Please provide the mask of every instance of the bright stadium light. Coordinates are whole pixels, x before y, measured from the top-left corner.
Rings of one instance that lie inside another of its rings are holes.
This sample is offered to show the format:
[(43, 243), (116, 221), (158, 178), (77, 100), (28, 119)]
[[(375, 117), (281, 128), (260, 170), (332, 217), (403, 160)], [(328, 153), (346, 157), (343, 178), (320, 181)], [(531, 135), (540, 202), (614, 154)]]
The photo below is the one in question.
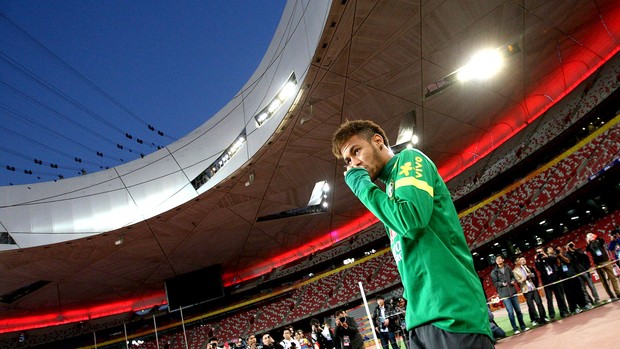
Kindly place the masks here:
[(491, 50), (483, 50), (473, 55), (468, 63), (457, 71), (457, 78), (461, 81), (466, 81), (474, 79), (482, 80), (487, 79), (496, 74), (501, 68), (503, 64), (503, 57), (500, 51), (496, 49)]

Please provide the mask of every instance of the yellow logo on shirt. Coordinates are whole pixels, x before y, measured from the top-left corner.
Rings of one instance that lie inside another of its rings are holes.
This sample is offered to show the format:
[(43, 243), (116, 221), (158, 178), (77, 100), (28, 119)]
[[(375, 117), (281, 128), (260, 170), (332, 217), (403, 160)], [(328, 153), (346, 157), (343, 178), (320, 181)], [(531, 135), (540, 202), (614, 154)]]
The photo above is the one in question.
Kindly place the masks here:
[(422, 177), (423, 173), (423, 168), (422, 161), (423, 161), (421, 157), (416, 157), (415, 160), (416, 164), (415, 166), (416, 178), (418, 178)]
[(401, 171), (399, 172), (399, 176), (400, 175), (404, 174), (405, 176), (409, 176), (409, 172), (412, 170), (413, 170), (411, 162), (407, 162), (402, 166), (400, 166)]

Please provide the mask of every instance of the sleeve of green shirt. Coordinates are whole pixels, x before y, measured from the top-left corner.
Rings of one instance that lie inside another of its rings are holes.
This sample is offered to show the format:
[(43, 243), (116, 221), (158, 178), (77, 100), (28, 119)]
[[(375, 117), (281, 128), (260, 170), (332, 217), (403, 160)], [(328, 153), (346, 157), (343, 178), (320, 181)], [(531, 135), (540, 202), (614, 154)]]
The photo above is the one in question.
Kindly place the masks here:
[(433, 211), (433, 201), (434, 191), (433, 184), (437, 175), (436, 168), (425, 156), (413, 151), (408, 151), (400, 154), (392, 170), (397, 172), (389, 177), (394, 181), (385, 185), (393, 185), (394, 194), (392, 199), (374, 183), (372, 182), (368, 173), (365, 169), (353, 168), (348, 171), (345, 177), (346, 182), (354, 193), (367, 208), (381, 221), (389, 228), (402, 235), (413, 237), (427, 226)]

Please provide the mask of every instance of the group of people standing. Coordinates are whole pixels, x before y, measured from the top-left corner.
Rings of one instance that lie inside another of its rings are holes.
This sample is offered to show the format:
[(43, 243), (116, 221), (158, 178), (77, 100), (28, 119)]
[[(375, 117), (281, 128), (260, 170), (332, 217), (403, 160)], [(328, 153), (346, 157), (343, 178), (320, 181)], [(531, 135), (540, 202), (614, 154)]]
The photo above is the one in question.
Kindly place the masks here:
[[(525, 257), (519, 256), (514, 260), (515, 267), (511, 268), (505, 264), (504, 256), (500, 254), (496, 255), (496, 265), (491, 274), (491, 278), (500, 298), (503, 300), (514, 334), (518, 334), (529, 329), (524, 322), (518, 299), (517, 285), (526, 301), (532, 326), (545, 324), (554, 319), (556, 314), (553, 301), (554, 296), (561, 318), (590, 309), (601, 301), (589, 271), (592, 263), (586, 252), (590, 254), (602, 283), (609, 297), (608, 302), (617, 300), (620, 295), (617, 278), (614, 274), (612, 263), (608, 246), (603, 239), (590, 232), (586, 236), (587, 245), (585, 251), (579, 248), (571, 241), (565, 246), (550, 246), (546, 248), (540, 247), (536, 248), (535, 268), (528, 266)], [(536, 269), (540, 275), (540, 279), (544, 288), (547, 305), (546, 310), (538, 291), (540, 285)]]

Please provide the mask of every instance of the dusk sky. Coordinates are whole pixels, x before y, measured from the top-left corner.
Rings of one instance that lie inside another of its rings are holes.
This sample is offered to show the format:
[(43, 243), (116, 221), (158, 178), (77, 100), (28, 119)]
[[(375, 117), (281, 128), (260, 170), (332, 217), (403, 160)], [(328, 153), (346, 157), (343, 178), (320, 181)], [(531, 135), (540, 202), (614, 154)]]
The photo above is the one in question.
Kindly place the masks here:
[(108, 166), (113, 167), (150, 153), (173, 142), (205, 122), (220, 109), (237, 93), (259, 64), (272, 38), (285, 6), (285, 0), (238, 1), (40, 1), (2, 0), (0, 7), (0, 186), (50, 181), (77, 176), (83, 170), (92, 173)]

